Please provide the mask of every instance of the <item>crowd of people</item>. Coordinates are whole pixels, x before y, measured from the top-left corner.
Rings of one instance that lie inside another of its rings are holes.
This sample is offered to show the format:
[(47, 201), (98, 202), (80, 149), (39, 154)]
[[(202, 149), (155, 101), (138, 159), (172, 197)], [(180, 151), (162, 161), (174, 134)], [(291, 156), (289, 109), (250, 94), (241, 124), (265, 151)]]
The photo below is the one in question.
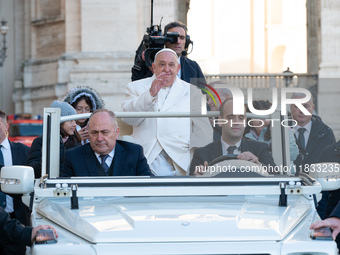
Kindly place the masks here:
[[(93, 88), (82, 86), (72, 89), (62, 99), (53, 101), (49, 107), (59, 108), (62, 116), (86, 113), (92, 113), (90, 117), (74, 121), (65, 121), (60, 124), (60, 177), (83, 176), (159, 176), (203, 175), (202, 169), (215, 159), (223, 155), (232, 155), (241, 160), (250, 161), (260, 166), (276, 166), (271, 153), (271, 127), (268, 122), (252, 119), (253, 127), (244, 125), (248, 109), (245, 104), (243, 114), (233, 114), (233, 94), (226, 88), (213, 89), (216, 83), (210, 84), (207, 96), (207, 105), (202, 105), (200, 85), (205, 84), (204, 76), (198, 64), (184, 55), (187, 35), (187, 28), (181, 22), (172, 22), (165, 27), (165, 32), (177, 32), (179, 36), (176, 44), (166, 43), (166, 47), (156, 53), (152, 67), (140, 71), (132, 70), (132, 82), (126, 86), (126, 98), (122, 105), (122, 111), (131, 112), (200, 112), (202, 108), (207, 106), (212, 111), (219, 111), (220, 119), (229, 120), (226, 124), (215, 125), (215, 118), (126, 118), (122, 120), (133, 127), (132, 142), (120, 140), (119, 128), (115, 114), (105, 108), (104, 103), (100, 96)], [(291, 117), (298, 124), (289, 130), (290, 158), (299, 170), (303, 171), (305, 165), (321, 162), (340, 162), (340, 142), (336, 143), (333, 132), (314, 112), (313, 97), (303, 105), (311, 115), (304, 114), (296, 105), (291, 105)], [(29, 210), (21, 201), (21, 197), (5, 194), (0, 191), (0, 229), (0, 254), (24, 254), (27, 245), (34, 241), (37, 229), (29, 227)], [(36, 179), (41, 177), (42, 137), (36, 138), (30, 147), (17, 143), (13, 143), (8, 140), (8, 126), (6, 114), (0, 110), (0, 166), (25, 165), (33, 167)], [(328, 226), (334, 229), (333, 237), (340, 231), (340, 190), (329, 193), (323, 192), (317, 209), (322, 221), (313, 224), (311, 228)], [(258, 100), (252, 103), (257, 110), (269, 109), (271, 105), (270, 101)], [(304, 94), (295, 93), (291, 98), (305, 98)], [(39, 226), (38, 229), (53, 228), (50, 226)]]

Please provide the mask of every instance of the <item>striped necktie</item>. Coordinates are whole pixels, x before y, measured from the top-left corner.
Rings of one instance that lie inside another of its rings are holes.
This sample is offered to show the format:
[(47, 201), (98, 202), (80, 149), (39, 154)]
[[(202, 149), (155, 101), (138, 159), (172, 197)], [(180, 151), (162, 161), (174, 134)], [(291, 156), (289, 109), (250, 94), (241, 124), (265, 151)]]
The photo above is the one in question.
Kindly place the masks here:
[(100, 155), (100, 157), (102, 161), (101, 160), (101, 165), (105, 172), (106, 173), (108, 172), (109, 168), (110, 167), (106, 164), (105, 160), (110, 156), (108, 155)]

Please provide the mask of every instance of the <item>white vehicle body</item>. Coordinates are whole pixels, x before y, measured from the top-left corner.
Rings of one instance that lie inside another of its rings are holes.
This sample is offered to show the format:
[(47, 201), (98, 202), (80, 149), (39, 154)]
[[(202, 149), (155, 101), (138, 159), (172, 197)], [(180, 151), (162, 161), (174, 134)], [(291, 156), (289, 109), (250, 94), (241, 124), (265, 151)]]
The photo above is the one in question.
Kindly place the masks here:
[[(336, 242), (330, 240), (314, 240), (310, 238), (309, 224), (319, 219), (315, 209), (315, 204), (322, 189), (321, 184), (307, 175), (291, 176), (284, 175), (253, 178), (217, 178), (171, 177), (167, 178), (147, 177), (132, 177), (128, 178), (116, 177), (86, 177), (58, 178), (59, 170), (59, 109), (46, 108), (44, 122), (49, 123), (44, 126), (43, 174), (47, 173), (50, 177), (37, 180), (32, 188), (35, 196), (31, 198), (32, 214), (32, 225), (47, 224), (53, 225), (59, 234), (58, 242), (54, 244), (32, 244), (32, 254), (96, 254), (100, 255), (109, 254), (224, 254), (337, 254)], [(28, 193), (26, 183), (32, 179), (29, 174), (22, 176), (13, 174), (9, 171), (2, 171), (1, 176), (3, 181), (2, 190), (10, 189), (11, 180), (20, 180), (21, 189)], [(339, 181), (334, 176), (332, 189), (340, 187)], [(318, 175), (326, 188), (328, 179)], [(26, 196), (28, 205), (30, 196)]]

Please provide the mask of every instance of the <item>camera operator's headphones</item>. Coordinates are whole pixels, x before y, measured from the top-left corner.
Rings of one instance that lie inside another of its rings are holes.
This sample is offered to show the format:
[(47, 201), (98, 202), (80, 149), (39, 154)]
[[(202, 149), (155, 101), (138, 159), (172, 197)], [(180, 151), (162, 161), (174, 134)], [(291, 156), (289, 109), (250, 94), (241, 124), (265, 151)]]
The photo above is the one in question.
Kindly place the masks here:
[(193, 40), (192, 42), (189, 35), (186, 35), (185, 49), (187, 50), (190, 44), (193, 44)]

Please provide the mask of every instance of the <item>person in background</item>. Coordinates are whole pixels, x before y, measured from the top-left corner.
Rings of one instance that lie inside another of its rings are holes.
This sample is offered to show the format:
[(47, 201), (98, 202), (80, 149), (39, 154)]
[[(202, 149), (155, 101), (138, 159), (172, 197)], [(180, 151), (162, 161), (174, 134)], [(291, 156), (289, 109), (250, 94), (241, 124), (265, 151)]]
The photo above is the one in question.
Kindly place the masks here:
[[(86, 86), (80, 86), (70, 90), (67, 94), (61, 101), (67, 102), (76, 110), (77, 114), (90, 113), (98, 109), (104, 109), (104, 103), (102, 99), (96, 91), (90, 87)], [(82, 144), (89, 142), (88, 140), (89, 136), (87, 124), (89, 119), (80, 119), (76, 121), (77, 125), (77, 131), (81, 138)]]
[[(306, 116), (295, 104), (291, 104), (291, 117), (298, 123), (293, 129), (296, 142), (299, 148), (299, 153), (294, 162), (297, 172), (309, 172), (309, 165), (317, 163), (320, 156), (320, 152), (326, 147), (336, 142), (334, 134), (331, 128), (324, 123), (319, 116), (313, 115), (314, 108), (313, 95), (308, 102), (301, 105), (311, 114)], [(329, 193), (328, 191), (322, 191), (322, 199), (318, 202), (317, 211), (321, 219), (324, 219), (324, 215)], [(305, 98), (305, 93), (294, 93), (291, 99), (298, 99)]]
[[(24, 144), (11, 142), (8, 139), (8, 135), (9, 125), (7, 121), (7, 115), (2, 111), (0, 111), (0, 169), (4, 166), (21, 165), (25, 165), (30, 148)], [(3, 207), (3, 209), (10, 214), (11, 218), (15, 218), (25, 225), (30, 225), (29, 216), (30, 216), (30, 212), (27, 206), (22, 203), (21, 198), (22, 195), (8, 195), (4, 193), (0, 190), (0, 205), (1, 211)], [(0, 238), (0, 254), (25, 254), (26, 246), (24, 245), (18, 245), (14, 246), (11, 241), (5, 238)]]
[[(230, 99), (232, 98), (232, 94), (230, 90), (227, 88), (215, 88), (215, 86), (222, 85), (227, 85), (227, 83), (222, 81), (216, 81), (209, 83), (209, 86), (213, 87), (217, 93), (221, 100), (221, 102), (219, 100), (215, 92), (209, 89), (208, 90), (211, 94), (207, 93), (207, 104), (210, 109), (210, 111), (219, 111), (221, 104), (222, 101), (222, 104), (225, 100)], [(213, 140), (216, 141), (221, 139), (222, 131), (222, 130), (221, 126), (217, 125), (213, 126), (214, 117), (212, 117), (211, 119), (210, 117), (210, 122), (213, 128)]]
[[(60, 167), (61, 169), (64, 159), (64, 155), (66, 150), (76, 147), (81, 145), (80, 141), (80, 137), (77, 133), (76, 128), (76, 120), (66, 121), (60, 124)], [(42, 136), (35, 138), (32, 144), (28, 157), (27, 161), (27, 165), (33, 167), (35, 174), (35, 178), (41, 178), (42, 149), (42, 144), (43, 140)], [(77, 113), (73, 107), (67, 103), (55, 100), (52, 103), (50, 107), (53, 108), (59, 108), (61, 111), (61, 116), (76, 115)]]
[[(319, 116), (313, 115), (314, 108), (313, 97), (306, 103), (302, 104), (311, 115), (305, 115), (296, 105), (292, 104), (291, 107), (291, 117), (298, 123), (293, 129), (296, 142), (299, 148), (299, 154), (294, 163), (298, 169), (303, 172), (306, 170), (302, 167), (307, 164), (308, 165), (315, 163), (317, 163), (321, 151), (326, 147), (336, 142), (334, 134), (331, 128), (330, 128), (323, 122)], [(305, 94), (301, 93), (295, 93), (292, 95), (292, 99), (300, 99), (305, 97)]]
[[(271, 148), (271, 122), (267, 120), (251, 119), (251, 123), (252, 127), (248, 126), (246, 128), (244, 137), (258, 141), (267, 143)], [(294, 137), (293, 132), (290, 128), (289, 131), (289, 138), (290, 160), (294, 161), (299, 153), (299, 150)], [(258, 110), (267, 110), (271, 108), (272, 104), (267, 100), (254, 100), (253, 103), (254, 108)], [(250, 111), (247, 107), (247, 112), (251, 112)]]

